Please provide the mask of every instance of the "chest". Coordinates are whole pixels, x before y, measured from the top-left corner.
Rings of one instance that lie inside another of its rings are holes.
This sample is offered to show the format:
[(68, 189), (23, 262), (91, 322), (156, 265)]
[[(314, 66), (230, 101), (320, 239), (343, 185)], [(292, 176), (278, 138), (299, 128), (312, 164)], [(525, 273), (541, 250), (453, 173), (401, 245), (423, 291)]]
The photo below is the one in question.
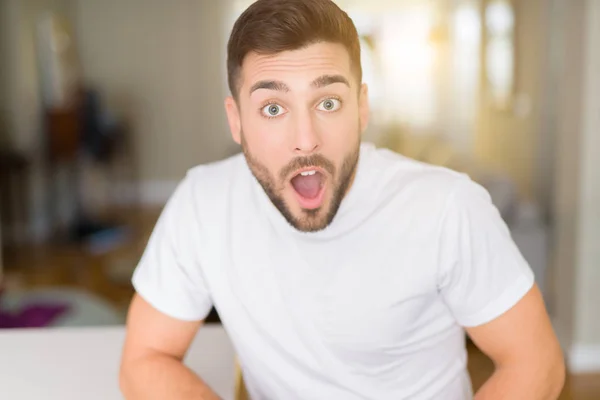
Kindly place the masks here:
[(397, 360), (399, 354), (406, 352), (440, 309), (436, 289), (437, 254), (432, 242), (389, 229), (385, 234), (364, 231), (335, 240), (319, 242), (304, 241), (280, 236), (275, 230), (254, 231), (247, 224), (245, 229), (237, 229), (230, 233), (228, 244), (219, 254), (213, 253), (209, 270), (220, 271), (211, 275), (215, 303), (221, 316), (240, 331), (261, 330), (261, 335), (269, 337), (269, 343), (277, 343), (281, 346), (298, 348), (304, 346), (306, 353), (326, 351), (340, 361), (368, 369), (372, 366)]

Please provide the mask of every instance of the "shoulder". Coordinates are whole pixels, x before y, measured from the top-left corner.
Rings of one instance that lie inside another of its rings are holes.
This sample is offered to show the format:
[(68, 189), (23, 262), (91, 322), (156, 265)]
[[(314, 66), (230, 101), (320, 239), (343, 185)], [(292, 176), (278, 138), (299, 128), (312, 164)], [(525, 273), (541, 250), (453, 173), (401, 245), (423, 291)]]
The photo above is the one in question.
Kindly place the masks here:
[(233, 156), (214, 162), (198, 165), (188, 170), (185, 177), (184, 181), (192, 187), (198, 187), (206, 189), (218, 189), (227, 187), (231, 180), (236, 178), (246, 167), (243, 155), (240, 153)]
[(244, 158), (242, 154), (237, 154), (225, 159), (196, 166), (188, 170), (184, 180), (194, 193), (206, 201), (219, 200), (228, 193), (238, 187), (240, 182), (247, 182), (249, 177), (248, 169)]
[(389, 149), (369, 147), (367, 151), (370, 173), (375, 176), (379, 186), (377, 191), (385, 196), (401, 200), (403, 204), (410, 203), (416, 206), (426, 206), (429, 211), (441, 210), (447, 207), (452, 203), (460, 202), (474, 194), (485, 197), (487, 193), (485, 189), (471, 179), (467, 174), (455, 171), (445, 167), (425, 163), (404, 156)]
[(242, 155), (238, 154), (215, 162), (198, 165), (188, 170), (185, 175), (178, 184), (174, 192), (169, 199), (167, 207), (179, 209), (179, 213), (185, 210), (192, 211), (196, 214), (201, 213), (205, 210), (217, 211), (219, 206), (223, 205), (224, 201), (241, 181), (247, 182), (247, 170), (245, 162)]

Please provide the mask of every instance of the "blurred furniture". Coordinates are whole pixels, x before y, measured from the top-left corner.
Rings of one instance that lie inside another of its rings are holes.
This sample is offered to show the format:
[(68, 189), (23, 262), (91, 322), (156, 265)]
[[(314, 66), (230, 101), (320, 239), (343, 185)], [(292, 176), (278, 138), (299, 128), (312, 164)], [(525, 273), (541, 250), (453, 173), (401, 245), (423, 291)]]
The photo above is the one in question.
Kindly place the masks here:
[[(3, 249), (2, 228), (2, 217), (0, 214), (0, 290), (2, 289), (4, 280), (4, 253)], [(0, 193), (0, 198), (2, 195), (2, 193)]]
[[(118, 375), (121, 353), (126, 331), (123, 326), (110, 327), (66, 328), (14, 330), (0, 330), (0, 353), (7, 362), (0, 363), (0, 397), (13, 400), (48, 399), (73, 400), (102, 400), (123, 398), (119, 390)], [(218, 325), (205, 325), (199, 331), (185, 359), (185, 364), (201, 376), (214, 391), (225, 400), (238, 399), (235, 395), (235, 357), (234, 350), (224, 329)]]
[(4, 240), (0, 240), (2, 247), (6, 246), (9, 240), (15, 242), (25, 237), (24, 229), (26, 228), (28, 219), (29, 185), (30, 161), (26, 156), (18, 152), (6, 149), (0, 149), (0, 220), (6, 229), (3, 235)]
[[(67, 240), (82, 243), (93, 241), (102, 243), (92, 245), (97, 248), (111, 247), (109, 243), (121, 241), (124, 235), (123, 229), (118, 222), (101, 220), (84, 205), (82, 189), (83, 185), (83, 172), (87, 161), (101, 167), (109, 174), (113, 187), (119, 182), (113, 171), (114, 162), (124, 160), (128, 161), (128, 174), (133, 175), (133, 153), (124, 124), (114, 118), (102, 107), (99, 94), (94, 90), (87, 88), (82, 88), (75, 100), (67, 107), (46, 110), (47, 159), (48, 163), (47, 174), (49, 185), (51, 219), (56, 222), (60, 203), (65, 201), (65, 194), (71, 195), (68, 202), (74, 206), (69, 225), (60, 227)], [(70, 180), (70, 190), (66, 193), (56, 185), (56, 171), (67, 169)]]
[[(60, 204), (70, 197), (69, 203), (75, 205), (74, 215), (79, 214), (79, 195), (77, 191), (78, 183), (79, 151), (81, 144), (81, 138), (80, 101), (75, 101), (68, 107), (49, 109), (45, 110), (46, 175), (48, 207), (48, 212), (52, 233), (56, 234), (58, 221), (60, 221)], [(59, 186), (57, 178), (59, 171), (67, 171), (69, 180), (69, 191)], [(63, 236), (70, 227), (58, 226)]]

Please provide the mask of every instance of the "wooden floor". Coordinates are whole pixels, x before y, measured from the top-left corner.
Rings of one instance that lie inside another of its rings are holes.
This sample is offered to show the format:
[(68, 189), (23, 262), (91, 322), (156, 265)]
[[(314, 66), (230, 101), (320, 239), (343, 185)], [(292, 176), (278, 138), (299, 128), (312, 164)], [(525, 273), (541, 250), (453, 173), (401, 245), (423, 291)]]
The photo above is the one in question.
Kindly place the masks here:
[[(8, 249), (5, 255), (4, 275), (4, 285), (7, 290), (18, 287), (32, 288), (47, 287), (75, 287), (88, 290), (109, 301), (117, 307), (125, 309), (128, 305), (133, 292), (129, 279), (133, 268), (141, 254), (158, 215), (158, 209), (121, 213), (122, 219), (131, 230), (131, 235), (127, 241), (105, 254), (93, 255), (80, 246), (68, 245), (58, 245), (30, 246), (17, 249)], [(596, 375), (568, 375), (566, 386), (559, 400), (600, 400), (600, 374)], [(493, 363), (473, 345), (469, 345), (469, 369), (475, 390), (479, 388), (493, 372)], [(212, 313), (211, 320), (216, 317)]]

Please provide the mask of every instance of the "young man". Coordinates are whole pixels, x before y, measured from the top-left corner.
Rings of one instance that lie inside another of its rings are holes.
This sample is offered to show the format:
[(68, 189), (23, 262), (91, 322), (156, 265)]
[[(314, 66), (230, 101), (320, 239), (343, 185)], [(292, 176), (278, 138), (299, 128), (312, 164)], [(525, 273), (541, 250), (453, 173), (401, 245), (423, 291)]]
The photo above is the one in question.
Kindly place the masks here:
[(270, 399), (430, 399), (461, 400), (473, 398), (466, 368), (465, 332), (496, 363), (495, 373), (474, 398), (478, 399), (556, 399), (565, 377), (562, 356), (531, 271), (511, 239), (510, 234), (484, 190), (464, 175), (419, 163), (360, 142), (369, 117), (366, 85), (362, 85), (359, 42), (355, 28), (348, 16), (329, 0), (259, 0), (244, 12), (234, 26), (228, 46), (228, 72), (231, 94), (224, 102), (233, 139), (241, 145), (244, 154), (192, 169), (181, 183), (160, 218), (133, 279), (137, 293), (131, 305), (121, 371), (121, 387), (128, 399), (213, 399), (217, 397), (203, 381), (181, 363), (183, 355), (214, 304), (239, 356), (248, 390), (253, 400)]

